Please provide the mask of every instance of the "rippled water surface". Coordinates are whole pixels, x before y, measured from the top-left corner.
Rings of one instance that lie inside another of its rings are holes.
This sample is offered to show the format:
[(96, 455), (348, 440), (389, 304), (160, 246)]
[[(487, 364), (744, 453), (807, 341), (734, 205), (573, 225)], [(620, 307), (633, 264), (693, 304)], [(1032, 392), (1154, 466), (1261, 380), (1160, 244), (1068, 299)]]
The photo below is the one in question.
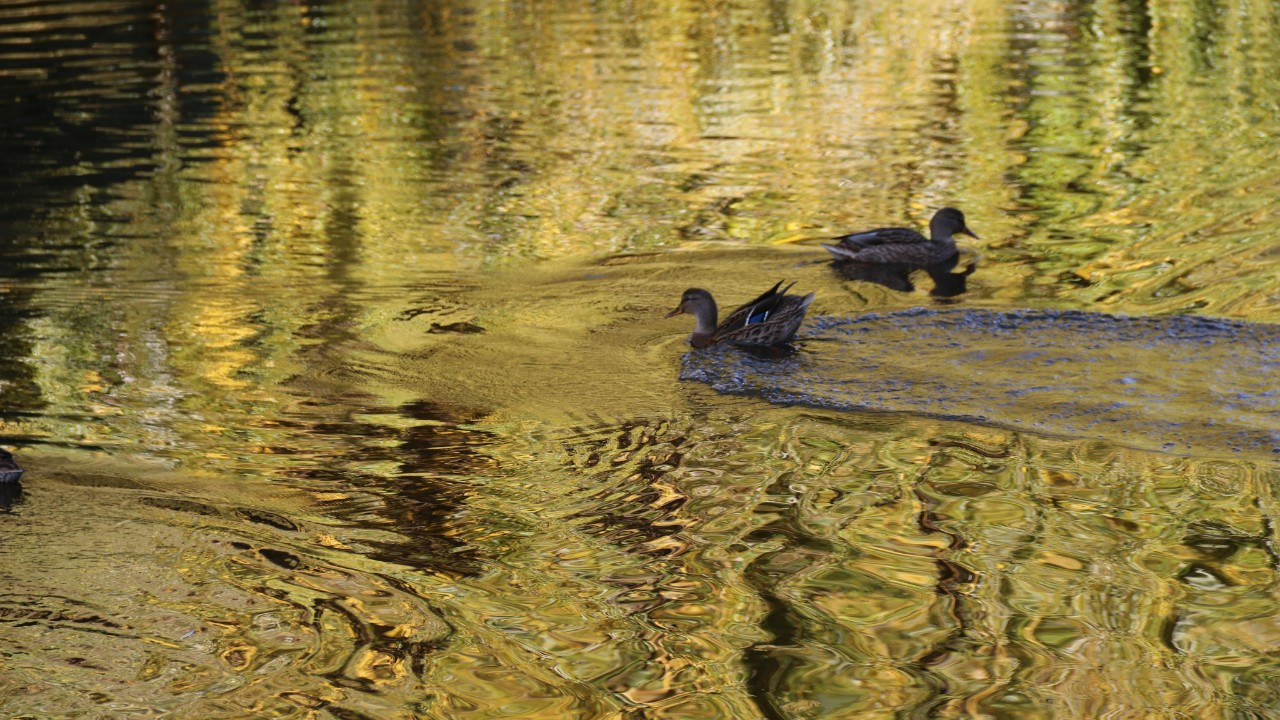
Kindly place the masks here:
[(681, 378), (706, 382), (722, 392), (759, 396), (771, 402), (825, 408), (903, 412), (1073, 436), (1105, 438), (1118, 443), (1195, 455), (1248, 454), (1280, 461), (1280, 385), (1280, 326), (1240, 323), (1188, 315), (1133, 317), (1071, 311), (1008, 311), (916, 309), (886, 314), (870, 313), (854, 318), (813, 318), (802, 340), (808, 352), (754, 359), (731, 347), (687, 354)]
[[(130, 1), (0, 2), (0, 442), (28, 472), (0, 489), (0, 716), (20, 718), (584, 718), (1273, 717), (1280, 715), (1280, 460), (1280, 73), (1280, 7), (1272, 2), (664, 2), (136, 3)], [(933, 294), (923, 272), (885, 287), (828, 264), (823, 238), (885, 224), (923, 228), (942, 205), (962, 207), (980, 240), (963, 239), (964, 290)], [(663, 319), (687, 286), (705, 286), (731, 308), (784, 277), (819, 295), (793, 352), (761, 358), (730, 347), (689, 354), (690, 318)]]

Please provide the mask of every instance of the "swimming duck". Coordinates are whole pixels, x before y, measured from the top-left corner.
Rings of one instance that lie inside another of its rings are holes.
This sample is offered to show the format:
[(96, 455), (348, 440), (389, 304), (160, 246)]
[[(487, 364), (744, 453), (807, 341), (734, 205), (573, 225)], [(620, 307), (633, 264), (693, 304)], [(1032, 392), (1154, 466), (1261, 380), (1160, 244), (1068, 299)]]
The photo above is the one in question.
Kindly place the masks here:
[(13, 457), (7, 450), (0, 449), (0, 483), (4, 483), (17, 482), (21, 477), (25, 471), (14, 462)]
[(699, 288), (691, 288), (685, 291), (677, 308), (665, 316), (669, 318), (685, 312), (695, 316), (697, 324), (689, 343), (698, 349), (720, 342), (729, 342), (741, 345), (767, 346), (787, 344), (794, 336), (816, 294), (812, 292), (804, 296), (786, 295), (793, 284), (781, 289), (781, 280), (769, 290), (730, 313), (723, 323), (717, 324), (717, 305), (710, 292)]
[(949, 207), (937, 211), (930, 222), (931, 238), (927, 239), (917, 232), (906, 228), (881, 228), (849, 234), (836, 238), (836, 243), (823, 245), (832, 255), (836, 261), (854, 261), (866, 263), (898, 263), (925, 266), (937, 264), (958, 251), (953, 235), (962, 233), (977, 239), (977, 235), (967, 228), (963, 212)]

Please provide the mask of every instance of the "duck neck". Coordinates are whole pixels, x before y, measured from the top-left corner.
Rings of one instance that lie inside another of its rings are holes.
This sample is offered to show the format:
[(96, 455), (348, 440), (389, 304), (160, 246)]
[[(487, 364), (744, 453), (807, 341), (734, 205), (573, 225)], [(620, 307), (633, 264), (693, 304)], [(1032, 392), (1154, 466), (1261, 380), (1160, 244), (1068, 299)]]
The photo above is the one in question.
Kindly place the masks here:
[(705, 302), (697, 304), (693, 311), (696, 321), (696, 327), (690, 338), (690, 344), (697, 349), (711, 344), (713, 336), (717, 327), (718, 310), (714, 301), (709, 296)]
[(695, 308), (694, 313), (696, 320), (696, 327), (693, 335), (704, 335), (709, 337), (717, 329), (718, 309), (715, 303), (711, 298), (707, 298), (706, 303), (701, 303)]

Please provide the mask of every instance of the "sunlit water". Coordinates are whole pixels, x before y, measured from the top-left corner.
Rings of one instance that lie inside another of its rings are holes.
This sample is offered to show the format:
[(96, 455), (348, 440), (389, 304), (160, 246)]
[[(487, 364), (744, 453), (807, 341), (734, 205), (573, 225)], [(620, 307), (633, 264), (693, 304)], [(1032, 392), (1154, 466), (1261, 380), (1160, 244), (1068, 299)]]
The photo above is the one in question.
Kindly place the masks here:
[[(0, 495), (0, 712), (13, 717), (582, 718), (1275, 717), (1280, 701), (1276, 325), (1280, 325), (1280, 9), (1273, 3), (825, 3), (248, 3), (29, 2), (0, 5), (0, 441), (28, 472)], [(959, 296), (934, 298), (924, 277), (907, 293), (851, 278), (827, 265), (821, 237), (887, 224), (921, 227), (944, 204), (961, 206), (981, 239), (965, 243), (977, 267)], [(706, 286), (728, 308), (784, 277), (819, 295), (793, 354), (761, 359), (729, 348), (688, 355), (689, 318), (663, 319), (687, 286)]]

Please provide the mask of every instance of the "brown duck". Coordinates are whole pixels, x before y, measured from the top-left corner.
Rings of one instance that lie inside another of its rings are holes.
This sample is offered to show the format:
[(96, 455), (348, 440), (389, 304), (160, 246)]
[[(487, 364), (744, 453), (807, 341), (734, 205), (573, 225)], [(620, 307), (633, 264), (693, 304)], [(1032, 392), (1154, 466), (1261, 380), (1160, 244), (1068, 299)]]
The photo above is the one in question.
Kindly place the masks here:
[(930, 238), (926, 238), (917, 232), (907, 228), (881, 228), (849, 234), (835, 238), (836, 244), (823, 244), (837, 262), (850, 261), (865, 263), (894, 263), (921, 266), (934, 265), (944, 261), (957, 252), (954, 234), (965, 234), (977, 239), (977, 235), (967, 228), (963, 212), (949, 207), (937, 211), (930, 222)]
[(792, 339), (800, 326), (816, 294), (812, 293), (802, 296), (786, 295), (791, 285), (781, 289), (781, 280), (775, 286), (751, 301), (734, 310), (722, 323), (717, 324), (717, 305), (711, 294), (704, 289), (692, 288), (685, 291), (677, 308), (665, 317), (672, 317), (684, 313), (693, 314), (698, 324), (690, 337), (690, 344), (699, 349), (722, 341), (741, 345), (764, 346), (784, 345)]

